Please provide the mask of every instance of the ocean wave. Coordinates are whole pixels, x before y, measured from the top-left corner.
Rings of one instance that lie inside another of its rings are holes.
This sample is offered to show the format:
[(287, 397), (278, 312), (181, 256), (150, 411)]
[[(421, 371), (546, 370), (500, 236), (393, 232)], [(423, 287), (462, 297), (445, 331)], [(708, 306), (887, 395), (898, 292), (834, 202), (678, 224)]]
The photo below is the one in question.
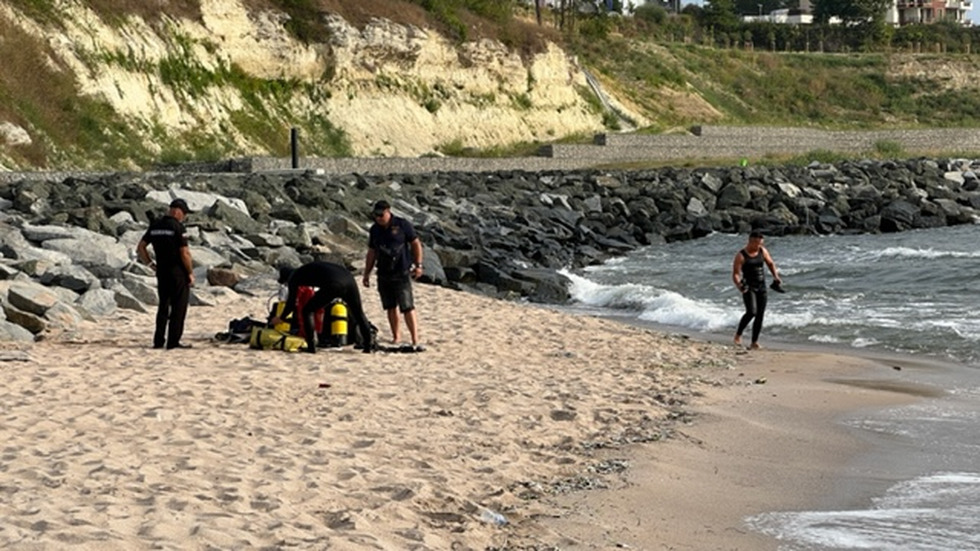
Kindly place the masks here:
[(569, 292), (573, 300), (588, 306), (616, 309), (626, 309), (636, 311), (639, 319), (656, 323), (671, 325), (703, 331), (711, 331), (734, 325), (741, 314), (740, 309), (736, 312), (713, 303), (691, 299), (676, 292), (659, 289), (650, 285), (636, 284), (608, 285), (598, 283), (571, 273), (563, 272), (571, 281)]
[(746, 523), (753, 528), (790, 544), (790, 548), (853, 550), (882, 549), (900, 549), (908, 551), (944, 551), (952, 549), (977, 549), (980, 544), (980, 536), (976, 531), (976, 519), (980, 511), (977, 505), (980, 494), (980, 477), (975, 473), (939, 473), (900, 483), (888, 491), (885, 496), (875, 499), (872, 508), (861, 510), (769, 513), (748, 518)]
[(980, 258), (980, 252), (976, 251), (967, 251), (939, 250), (899, 246), (895, 247), (887, 247), (870, 255), (874, 258), (907, 258), (930, 259), (953, 258)]
[(713, 331), (734, 326), (741, 312), (732, 313), (730, 309), (724, 309), (709, 303), (693, 300), (673, 292), (665, 291), (648, 303), (643, 312), (639, 315), (640, 319), (657, 323), (680, 326), (695, 329), (701, 331)]
[(570, 279), (569, 293), (573, 300), (589, 306), (617, 309), (643, 310), (645, 305), (660, 291), (651, 286), (642, 284), (607, 285), (595, 282), (567, 271), (561, 271), (561, 273)]

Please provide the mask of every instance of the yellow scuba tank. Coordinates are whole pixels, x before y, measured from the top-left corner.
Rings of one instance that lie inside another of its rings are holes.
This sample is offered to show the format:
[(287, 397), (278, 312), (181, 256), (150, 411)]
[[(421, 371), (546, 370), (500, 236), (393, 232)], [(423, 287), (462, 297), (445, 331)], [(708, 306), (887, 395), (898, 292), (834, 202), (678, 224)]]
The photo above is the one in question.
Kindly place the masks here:
[(347, 307), (344, 301), (340, 299), (336, 299), (331, 303), (330, 314), (330, 328), (331, 344), (338, 347), (345, 346), (348, 341), (348, 316)]

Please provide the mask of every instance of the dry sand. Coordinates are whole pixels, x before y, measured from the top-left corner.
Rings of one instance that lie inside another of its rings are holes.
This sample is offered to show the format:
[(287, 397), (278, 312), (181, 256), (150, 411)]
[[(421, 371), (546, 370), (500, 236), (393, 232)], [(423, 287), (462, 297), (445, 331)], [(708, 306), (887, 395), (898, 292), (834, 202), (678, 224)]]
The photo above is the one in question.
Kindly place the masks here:
[[(775, 543), (742, 528), (743, 516), (818, 499), (827, 477), (865, 444), (835, 424), (835, 417), (849, 409), (909, 401), (918, 389), (888, 384), (840, 384), (827, 378), (889, 380), (889, 367), (865, 360), (800, 352), (739, 353), (730, 347), (424, 285), (415, 287), (426, 353), (412, 354), (322, 350), (316, 355), (263, 351), (212, 341), (232, 318), (265, 316), (267, 298), (237, 298), (190, 310), (185, 341), (195, 345), (191, 350), (158, 351), (149, 348), (153, 314), (123, 312), (69, 334), (54, 335), (28, 348), (0, 350), (0, 545), (20, 549), (617, 549), (775, 549)], [(389, 335), (374, 289), (363, 291), (368, 317)], [(503, 514), (509, 522), (501, 527), (480, 519), (484, 508)]]

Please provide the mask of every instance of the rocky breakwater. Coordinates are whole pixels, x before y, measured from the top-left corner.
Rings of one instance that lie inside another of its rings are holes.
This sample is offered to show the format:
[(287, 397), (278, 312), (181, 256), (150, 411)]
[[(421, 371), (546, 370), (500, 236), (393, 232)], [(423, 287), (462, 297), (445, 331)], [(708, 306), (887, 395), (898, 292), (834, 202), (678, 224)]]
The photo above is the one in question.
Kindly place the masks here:
[(153, 273), (133, 260), (135, 246), (152, 217), (161, 215), (172, 197), (184, 197), (194, 211), (187, 220), (198, 283), (191, 304), (206, 306), (239, 293), (272, 295), (275, 266), (324, 259), (342, 262), (355, 271), (361, 268), (371, 203), (388, 198), (397, 214), (414, 221), (425, 244), (425, 282), (510, 298), (559, 303), (569, 298), (561, 269), (589, 265), (643, 246), (701, 237), (712, 232), (745, 232), (758, 228), (770, 235), (797, 233), (888, 232), (977, 222), (980, 211), (980, 185), (974, 161), (917, 159), (906, 161), (868, 161), (802, 166), (636, 170), (450, 172), (328, 175), (306, 170), (259, 173), (128, 173), (76, 175), (54, 180), (37, 175), (7, 176), (0, 188), (0, 340), (32, 340), (52, 332), (70, 330), (84, 319), (113, 314), (116, 309), (150, 310), (156, 302)]

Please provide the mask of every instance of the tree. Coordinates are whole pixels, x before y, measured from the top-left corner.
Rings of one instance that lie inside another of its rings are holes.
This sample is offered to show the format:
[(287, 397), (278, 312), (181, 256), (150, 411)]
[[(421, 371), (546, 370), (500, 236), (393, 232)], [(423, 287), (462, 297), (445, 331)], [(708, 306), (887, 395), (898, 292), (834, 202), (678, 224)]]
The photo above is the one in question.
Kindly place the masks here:
[(728, 32), (737, 29), (740, 24), (740, 20), (735, 11), (734, 0), (708, 0), (703, 9), (701, 23), (703, 27), (710, 28), (714, 28), (719, 31)]
[(846, 24), (857, 24), (878, 23), (883, 21), (886, 9), (892, 4), (891, 0), (815, 0), (813, 10), (815, 22), (826, 23), (833, 17), (838, 17)]

